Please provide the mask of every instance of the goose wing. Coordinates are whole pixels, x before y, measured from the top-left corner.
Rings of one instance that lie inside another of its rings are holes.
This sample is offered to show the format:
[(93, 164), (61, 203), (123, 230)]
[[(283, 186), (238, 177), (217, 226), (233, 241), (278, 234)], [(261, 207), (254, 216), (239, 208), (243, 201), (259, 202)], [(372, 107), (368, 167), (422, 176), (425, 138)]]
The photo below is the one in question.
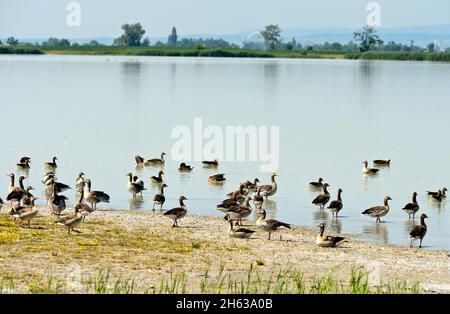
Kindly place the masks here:
[(321, 194), (317, 196), (312, 202), (312, 204), (320, 204), (328, 202), (329, 198), (330, 200), (330, 195), (328, 194)]
[(417, 225), (415, 226), (414, 226), (410, 233), (410, 237), (413, 238), (418, 238), (424, 236), (427, 230), (427, 228), (425, 226), (421, 225)]

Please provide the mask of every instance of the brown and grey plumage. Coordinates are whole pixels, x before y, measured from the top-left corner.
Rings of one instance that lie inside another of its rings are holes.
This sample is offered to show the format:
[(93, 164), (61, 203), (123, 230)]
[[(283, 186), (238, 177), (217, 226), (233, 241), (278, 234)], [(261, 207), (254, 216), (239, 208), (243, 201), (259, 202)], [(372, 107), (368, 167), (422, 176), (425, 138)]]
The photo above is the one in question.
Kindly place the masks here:
[(85, 197), (86, 201), (90, 203), (94, 211), (96, 210), (96, 205), (99, 203), (103, 202), (105, 203), (109, 203), (110, 199), (109, 195), (102, 191), (92, 191), (91, 188), (91, 182), (90, 178), (85, 180), (86, 184), (86, 190)]
[(12, 192), (15, 188), (15, 177), (14, 173), (11, 173), (7, 175), (10, 179), (9, 187), (8, 192), (8, 193)]
[(247, 179), (244, 183), (243, 181), (244, 188), (248, 191), (252, 190), (256, 190), (258, 187), (258, 183), (260, 182), (258, 178), (255, 178), (253, 182), (252, 182), (248, 180)]
[(19, 162), (18, 164), (17, 162), (17, 167), (24, 169), (30, 169), (30, 165), (31, 159), (30, 157), (22, 157)]
[(241, 183), (238, 189), (238, 190), (228, 193), (227, 196), (230, 197), (236, 194), (239, 195), (245, 196), (249, 193), (248, 192), (245, 187), (245, 184)]
[(275, 179), (276, 175), (277, 176), (279, 175), (276, 173), (272, 173), (271, 178), (271, 184), (262, 185), (261, 188), (260, 192), (266, 199), (271, 196), (275, 195), (275, 194), (277, 191), (277, 183)]
[(228, 215), (229, 215), (230, 219), (235, 220), (237, 221), (237, 225), (241, 225), (242, 227), (242, 219), (247, 217), (251, 214), (252, 210), (249, 203), (251, 197), (247, 197), (242, 205), (235, 206), (231, 206), (224, 212)]
[(4, 202), (2, 198), (0, 198), (0, 210), (1, 210), (4, 204)]
[(55, 178), (55, 173), (53, 171), (49, 171), (41, 178), (41, 182), (47, 186), (51, 186), (48, 182), (53, 178), (55, 180), (57, 180), (56, 176)]
[[(12, 202), (15, 201), (20, 203), (22, 199), (26, 194), (26, 193), (25, 189), (23, 185), (23, 181), (25, 178), (24, 176), (20, 176), (19, 179), (19, 186), (12, 189), (6, 198), (6, 201)], [(11, 176), (12, 180), (14, 180), (14, 175)]]
[(376, 218), (376, 222), (381, 222), (380, 218), (384, 216), (388, 213), (390, 208), (388, 203), (391, 199), (392, 200), (390, 196), (386, 196), (384, 199), (384, 205), (382, 206), (377, 206), (367, 209), (366, 210), (362, 212), (362, 215)]
[(221, 203), (216, 206), (218, 210), (219, 210), (225, 213), (226, 212), (232, 207), (236, 207), (241, 205), (245, 199), (245, 196), (241, 195), (238, 190), (234, 192), (233, 191), (230, 197), (222, 201), (222, 203)]
[(412, 202), (410, 203), (408, 203), (401, 209), (410, 216), (408, 217), (411, 218), (411, 214), (414, 220), (414, 218), (416, 213), (419, 209), (420, 208), (417, 202), (417, 193), (415, 192), (413, 192), (412, 198)]
[(68, 229), (69, 236), (71, 231), (75, 231), (76, 233), (80, 233), (82, 232), (73, 228), (80, 226), (84, 219), (84, 218), (88, 213), (87, 211), (83, 211), (83, 206), (76, 206), (73, 213), (60, 218), (57, 220), (56, 224), (64, 226)]
[(262, 206), (264, 202), (264, 197), (260, 195), (261, 189), (261, 187), (259, 187), (258, 186), (257, 191), (253, 197), (253, 202), (256, 208), (261, 209)]
[[(291, 225), (274, 219), (266, 219), (266, 211), (263, 209), (261, 209), (255, 212), (259, 215), (260, 215), (256, 222), (257, 227), (266, 232), (268, 232), (268, 240), (270, 240), (271, 234), (272, 232), (276, 231), (280, 228), (282, 227), (286, 228), (291, 229)], [(280, 236), (280, 241), (281, 239), (281, 234)]]
[(312, 204), (321, 206), (320, 207), (320, 209), (323, 209), (330, 199), (330, 195), (327, 189), (329, 186), (328, 182), (323, 185), (323, 193), (319, 194), (312, 202)]
[(52, 213), (53, 214), (59, 217), (61, 214), (61, 212), (65, 210), (67, 206), (66, 207), (66, 202), (68, 199), (66, 196), (62, 195), (58, 195), (57, 188), (55, 184), (54, 184), (52, 188), (52, 194), (48, 201), (48, 206)]
[(26, 190), (25, 188), (25, 195), (22, 200), (22, 204), (25, 206), (34, 206), (32, 198), (33, 196), (30, 191), (33, 190), (34, 190), (34, 188), (30, 186), (27, 186)]
[(31, 224), (31, 220), (32, 220), (37, 217), (38, 211), (38, 207), (34, 206), (34, 201), (38, 199), (37, 197), (32, 196), (31, 198), (31, 202), (33, 205), (32, 207), (25, 207), (19, 210), (16, 210), (16, 214), (15, 212), (12, 216), (19, 219), (19, 227), (23, 221), (28, 221), (27, 225), (29, 228)]
[(427, 195), (432, 196), (437, 196), (439, 193), (439, 191), (441, 191), (441, 197), (446, 197), (446, 192), (449, 190), (445, 187), (441, 188), (443, 189), (436, 191), (438, 192), (430, 191), (427, 191)]
[(49, 168), (53, 169), (57, 168), (57, 165), (56, 160), (58, 159), (57, 157), (53, 157), (51, 162), (45, 162), (45, 166)]
[(386, 160), (378, 159), (377, 160), (373, 160), (373, 164), (375, 165), (388, 166), (390, 165), (391, 161), (390, 159)]
[(129, 178), (129, 180), (127, 184), (127, 189), (131, 194), (132, 192), (133, 197), (136, 197), (137, 194), (142, 193), (143, 190), (145, 190), (143, 182), (138, 181), (138, 177), (137, 179), (136, 175), (134, 179), (132, 173), (128, 173), (127, 175)]
[(191, 166), (186, 164), (187, 163), (182, 162), (184, 163), (181, 163), (178, 169), (180, 172), (187, 171), (191, 171), (195, 168)]
[(230, 226), (228, 233), (229, 236), (233, 238), (250, 238), (255, 232), (255, 231), (250, 229), (244, 228), (239, 228), (235, 229), (233, 225), (233, 220), (229, 217), (228, 213), (227, 215), (225, 215), (224, 219), (229, 222)]
[(217, 159), (212, 160), (214, 161), (202, 161), (202, 164), (206, 167), (218, 167), (219, 163)]
[(55, 178), (53, 177), (52, 177), (47, 181), (47, 185), (51, 186), (52, 188), (56, 187), (56, 192), (59, 193), (63, 192), (72, 188), (68, 185), (60, 182), (56, 182)]
[(160, 205), (160, 210), (162, 210), (163, 205), (165, 202), (164, 188), (169, 187), (165, 184), (162, 184), (160, 191), (160, 193), (155, 195), (153, 199), (153, 208), (151, 209), (155, 210), (155, 205)]
[(163, 181), (162, 175), (165, 173), (161, 170), (159, 171), (157, 176), (152, 176), (151, 179), (152, 180), (155, 182), (160, 183), (164, 182)]
[(324, 182), (323, 178), (319, 178), (317, 182), (311, 181), (313, 182), (309, 182), (309, 185), (315, 188), (322, 188), (323, 186), (323, 180)]
[(316, 244), (320, 247), (335, 247), (341, 243), (341, 242), (346, 241), (345, 237), (334, 236), (330, 236), (324, 235), (325, 225), (324, 223), (320, 223), (315, 227), (319, 227), (320, 229), (319, 233), (316, 238)]
[(441, 190), (438, 190), (438, 193), (436, 194), (431, 195), (431, 197), (435, 200), (440, 202), (442, 201), (444, 197), (443, 198), (443, 194)]
[(413, 246), (413, 241), (416, 240), (420, 240), (420, 243), (419, 248), (421, 248), (423, 239), (425, 236), (427, 232), (427, 226), (425, 223), (425, 219), (429, 218), (428, 217), (425, 213), (421, 215), (420, 220), (420, 224), (413, 227), (410, 233), (410, 245), (411, 249)]
[(164, 152), (162, 152), (160, 156), (160, 158), (156, 158), (147, 160), (145, 163), (147, 164), (154, 165), (158, 164), (163, 165), (165, 162), (164, 156), (167, 154)]
[(82, 172), (80, 172), (77, 177), (75, 187), (76, 185), (76, 190), (79, 192), (83, 191), (85, 186), (85, 182), (84, 177), (85, 174)]
[(368, 168), (368, 161), (365, 161), (363, 162), (364, 166), (362, 170), (363, 174), (373, 175), (378, 173), (379, 171), (379, 169), (377, 168)]
[(217, 174), (209, 176), (208, 181), (208, 182), (213, 183), (222, 183), (226, 180), (224, 176), (226, 175), (224, 174)]
[(171, 218), (174, 222), (172, 226), (173, 227), (179, 227), (178, 222), (179, 219), (181, 219), (186, 216), (187, 212), (187, 208), (184, 203), (184, 200), (187, 200), (187, 198), (183, 196), (179, 196), (179, 207), (172, 208), (172, 209), (164, 213), (164, 216)]
[(343, 207), (342, 197), (341, 196), (342, 192), (343, 192), (341, 188), (339, 188), (337, 194), (337, 199), (332, 201), (327, 208), (331, 211), (333, 215), (338, 216), (338, 214)]

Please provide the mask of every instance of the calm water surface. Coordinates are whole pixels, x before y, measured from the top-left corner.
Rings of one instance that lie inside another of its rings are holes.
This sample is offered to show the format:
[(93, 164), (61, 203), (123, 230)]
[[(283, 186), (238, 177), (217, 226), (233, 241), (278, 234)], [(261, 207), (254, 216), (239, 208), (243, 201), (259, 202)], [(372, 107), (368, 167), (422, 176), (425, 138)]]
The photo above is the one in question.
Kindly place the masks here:
[[(193, 126), (194, 117), (202, 117), (204, 125), (280, 125), (280, 142), (279, 192), (265, 205), (269, 216), (295, 224), (310, 227), (324, 220), (332, 232), (354, 233), (365, 240), (406, 245), (411, 223), (401, 209), (409, 201), (413, 191), (418, 191), (421, 210), (429, 215), (429, 232), (424, 243), (430, 249), (450, 249), (450, 215), (447, 203), (430, 202), (424, 192), (450, 185), (450, 146), (447, 139), (450, 134), (450, 65), (434, 63), (337, 61), (333, 60), (279, 60), (125, 57), (47, 56), (0, 56), (0, 115), (2, 122), (2, 145), (0, 153), (0, 173), (17, 172), (15, 164), (22, 155), (32, 155), (32, 168), (28, 175), (28, 182), (42, 194), (43, 187), (39, 180), (44, 172), (43, 163), (55, 155), (59, 157), (58, 180), (73, 185), (77, 173), (82, 170), (92, 179), (94, 189), (107, 191), (111, 196), (111, 207), (135, 210), (150, 210), (153, 196), (158, 187), (150, 184), (149, 177), (157, 172), (158, 168), (134, 169), (134, 157), (137, 153), (149, 158), (157, 157), (161, 151), (170, 152), (172, 146), (171, 129), (177, 125)], [(207, 177), (218, 171), (204, 169), (196, 162), (193, 173), (181, 174), (177, 171), (178, 163), (169, 158), (164, 169), (169, 187), (166, 191), (166, 209), (176, 205), (178, 196), (183, 193), (190, 199), (187, 203), (189, 211), (196, 214), (222, 216), (214, 207), (230, 191), (234, 190), (242, 180), (259, 177), (263, 183), (268, 183), (270, 174), (260, 172), (259, 162), (222, 162), (219, 171), (226, 173), (228, 180), (222, 187), (207, 184)], [(320, 175), (330, 183), (333, 200), (338, 187), (343, 189), (344, 208), (339, 219), (333, 221), (330, 212), (321, 213), (310, 204), (316, 193), (308, 190), (307, 181), (316, 180)], [(361, 174), (361, 161), (387, 157), (393, 160), (390, 169), (383, 169), (378, 177), (364, 178)], [(366, 208), (381, 204), (385, 195), (392, 196), (391, 210), (381, 225), (359, 213)], [(142, 199), (132, 200), (126, 189), (127, 175), (130, 170), (144, 178), (148, 188)], [(7, 195), (8, 177), (0, 179), (1, 196)], [(75, 195), (73, 191), (66, 193), (73, 203)]]

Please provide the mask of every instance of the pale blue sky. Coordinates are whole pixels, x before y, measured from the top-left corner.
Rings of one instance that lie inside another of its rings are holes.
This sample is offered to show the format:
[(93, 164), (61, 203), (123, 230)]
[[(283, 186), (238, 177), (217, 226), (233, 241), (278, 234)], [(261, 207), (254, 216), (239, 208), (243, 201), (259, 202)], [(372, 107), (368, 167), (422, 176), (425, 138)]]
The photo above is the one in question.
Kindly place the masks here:
[[(174, 24), (181, 34), (224, 34), (259, 29), (264, 25), (277, 22), (282, 28), (320, 28), (343, 27), (359, 27), (365, 23), (367, 14), (366, 6), (371, 0), (344, 0), (340, 1), (322, 0), (307, 1), (293, 0), (143, 0), (114, 1), (110, 0), (79, 0), (82, 12), (82, 25), (78, 28), (68, 27), (65, 22), (67, 13), (65, 9), (70, 0), (0, 0), (0, 37), (13, 36), (20, 38), (32, 38), (53, 36), (74, 38), (93, 37), (115, 37), (121, 32), (120, 25), (129, 22), (141, 22), (150, 37), (166, 36)], [(450, 0), (380, 0), (382, 11), (382, 27), (429, 25), (436, 24), (450, 24)]]

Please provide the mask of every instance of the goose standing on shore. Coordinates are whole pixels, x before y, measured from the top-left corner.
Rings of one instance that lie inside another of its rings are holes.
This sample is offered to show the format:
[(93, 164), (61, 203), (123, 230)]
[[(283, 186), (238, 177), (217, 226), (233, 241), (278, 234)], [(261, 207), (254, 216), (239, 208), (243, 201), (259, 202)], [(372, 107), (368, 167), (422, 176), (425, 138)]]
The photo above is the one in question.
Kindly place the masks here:
[(183, 196), (179, 196), (179, 207), (172, 208), (172, 209), (164, 213), (164, 216), (171, 218), (174, 222), (172, 226), (173, 227), (179, 227), (178, 222), (178, 220), (183, 218), (186, 216), (187, 212), (187, 208), (184, 203), (184, 200), (187, 200), (187, 198)]
[(10, 179), (9, 187), (8, 189), (8, 193), (11, 193), (15, 188), (15, 177), (14, 173), (11, 173), (7, 175)]
[(373, 164), (375, 165), (382, 166), (390, 166), (391, 161), (390, 159), (386, 160), (378, 159), (377, 160), (373, 160)]
[(327, 189), (329, 186), (328, 182), (323, 185), (323, 193), (319, 194), (312, 202), (312, 204), (317, 205), (319, 205), (321, 210), (323, 209), (330, 199), (330, 195)]
[(335, 247), (341, 243), (341, 242), (346, 241), (346, 237), (332, 236), (328, 236), (324, 235), (325, 226), (324, 222), (319, 224), (315, 226), (320, 228), (320, 229), (319, 233), (316, 238), (316, 244), (320, 247)]
[(58, 159), (57, 157), (53, 157), (51, 162), (45, 162), (45, 166), (48, 168), (53, 170), (57, 168), (56, 160)]
[(380, 206), (377, 206), (367, 209), (361, 213), (363, 214), (361, 215), (368, 216), (375, 218), (377, 223), (381, 223), (381, 219), (380, 218), (384, 216), (388, 213), (390, 209), (388, 201), (392, 200), (390, 196), (386, 196), (384, 199), (384, 205)]
[(22, 157), (19, 162), (18, 164), (17, 162), (17, 167), (23, 169), (30, 169), (31, 158), (29, 157)]
[(133, 195), (133, 199), (137, 194), (142, 193), (143, 189), (144, 191), (145, 189), (142, 181), (142, 185), (141, 182), (137, 182), (133, 181), (133, 177), (132, 173), (128, 173), (127, 175), (129, 178), (129, 180), (127, 184), (127, 190)]
[(34, 205), (34, 201), (38, 199), (38, 197), (32, 196), (30, 200), (30, 202), (31, 206), (25, 208), (19, 212), (13, 214), (13, 217), (19, 219), (19, 225), (20, 227), (23, 221), (27, 222), (27, 227), (30, 228), (31, 224), (31, 220), (32, 220), (37, 217), (38, 212), (38, 208)]
[(183, 162), (184, 163), (181, 163), (178, 169), (181, 172), (186, 172), (191, 171), (195, 168), (191, 166)]
[(231, 208), (234, 207), (240, 206), (245, 200), (245, 196), (241, 195), (238, 191), (234, 191), (230, 197), (222, 201), (222, 203), (221, 203), (216, 206), (217, 210), (221, 211), (225, 213)]
[[(291, 229), (291, 225), (274, 219), (266, 219), (266, 211), (263, 209), (259, 209), (256, 213), (261, 216), (257, 219), (256, 223), (257, 227), (266, 232), (268, 232), (268, 239), (269, 241), (271, 237), (271, 233), (276, 231), (280, 228), (282, 227), (286, 228)], [(280, 233), (280, 235), (280, 241), (282, 238)]]
[(264, 202), (264, 198), (265, 197), (261, 196), (261, 187), (258, 187), (256, 192), (254, 196), (253, 197), (253, 202), (256, 208), (261, 209)]
[(76, 180), (76, 184), (75, 184), (77, 192), (80, 192), (84, 190), (85, 184), (84, 175), (86, 175), (82, 172), (80, 172)]
[(365, 161), (363, 162), (364, 166), (362, 170), (362, 173), (366, 175), (374, 175), (378, 173), (379, 171), (379, 169), (377, 168), (368, 168), (368, 161)]
[(146, 161), (146, 164), (153, 165), (164, 165), (165, 163), (164, 155), (165, 157), (166, 153), (164, 152), (162, 152), (160, 156), (160, 158), (156, 158), (152, 159)]
[(428, 218), (428, 216), (424, 213), (423, 213), (420, 218), (420, 224), (413, 227), (410, 233), (410, 248), (414, 247), (413, 246), (413, 241), (416, 240), (420, 240), (419, 248), (421, 248), (423, 239), (425, 236), (427, 232), (427, 226), (424, 220)]
[(210, 183), (222, 183), (226, 181), (225, 174), (221, 173), (222, 174), (217, 174), (209, 176), (208, 181)]
[(250, 238), (255, 231), (250, 229), (242, 228), (234, 229), (233, 222), (233, 220), (229, 217), (228, 213), (227, 215), (225, 215), (224, 219), (229, 222), (230, 227), (228, 233), (229, 236), (233, 238)]
[(316, 183), (315, 181), (309, 182), (309, 185), (315, 188), (320, 189), (322, 188), (324, 183), (322, 182), (324, 181), (323, 178), (320, 177)]
[[(13, 200), (19, 203), (20, 203), (23, 197), (25, 196), (26, 192), (23, 184), (23, 180), (26, 178), (24, 176), (20, 176), (19, 179), (19, 186), (17, 187), (13, 187), (13, 188), (6, 198), (6, 201), (9, 201), (12, 207)], [(14, 174), (10, 174), (11, 181), (10, 184), (10, 190), (12, 185), (14, 184)]]
[(338, 216), (339, 211), (343, 208), (343, 204), (341, 196), (342, 192), (343, 192), (341, 188), (339, 188), (337, 192), (337, 199), (332, 201), (328, 207), (327, 208), (332, 212), (333, 216)]
[(157, 176), (152, 176), (151, 179), (153, 182), (159, 183), (162, 183), (163, 181), (162, 175), (165, 173), (161, 170), (159, 171)]
[(51, 211), (53, 215), (60, 217), (62, 210), (63, 212), (66, 208), (66, 202), (68, 199), (66, 196), (62, 195), (58, 195), (58, 192), (56, 184), (53, 184), (52, 189), (52, 194), (48, 201), (48, 206)]
[(261, 188), (260, 192), (266, 199), (267, 201), (268, 197), (269, 197), (273, 196), (277, 191), (277, 182), (275, 181), (275, 177), (278, 176), (276, 173), (272, 173), (271, 178), (271, 184), (262, 185)]
[(82, 207), (75, 207), (74, 210), (74, 214), (70, 215), (68, 215), (59, 219), (56, 223), (57, 225), (61, 225), (66, 227), (68, 231), (68, 235), (70, 235), (72, 230), (73, 231), (77, 233), (81, 233), (82, 232), (73, 228), (75, 228), (81, 225), (87, 213), (86, 211), (82, 211)]
[(70, 189), (72, 188), (68, 185), (60, 182), (56, 182), (54, 178), (50, 178), (47, 182), (47, 185), (51, 186), (52, 188), (56, 187), (57, 194), (58, 193), (60, 193)]
[(214, 161), (202, 161), (203, 166), (206, 167), (218, 167), (219, 165), (219, 163), (217, 159), (212, 160)]
[(162, 210), (163, 205), (165, 202), (164, 188), (169, 187), (165, 184), (162, 184), (160, 191), (160, 193), (155, 195), (153, 199), (153, 206), (152, 210), (154, 211), (155, 209), (155, 205), (160, 205), (160, 210)]
[(414, 191), (412, 197), (412, 201), (411, 203), (407, 203), (402, 209), (405, 213), (409, 215), (409, 219), (411, 219), (411, 214), (413, 219), (414, 219), (416, 213), (419, 209), (420, 208), (417, 202), (417, 195), (419, 195), (415, 192)]
[(22, 199), (22, 204), (25, 206), (31, 206), (33, 201), (32, 200), (33, 196), (31, 192), (29, 191), (34, 190), (34, 188), (30, 186), (26, 186), (28, 187), (25, 190), (25, 195)]
[(239, 206), (233, 206), (229, 207), (227, 211), (225, 213), (229, 216), (231, 220), (235, 220), (237, 221), (236, 225), (238, 225), (242, 226), (242, 219), (247, 217), (251, 214), (252, 210), (249, 203), (250, 199), (250, 197), (246, 197), (246, 198), (243, 204)]
[(95, 211), (96, 209), (96, 205), (99, 203), (109, 203), (110, 199), (109, 195), (102, 191), (92, 191), (91, 188), (91, 182), (90, 178), (85, 180), (86, 184), (86, 193), (85, 197), (86, 201), (90, 203), (93, 210)]

